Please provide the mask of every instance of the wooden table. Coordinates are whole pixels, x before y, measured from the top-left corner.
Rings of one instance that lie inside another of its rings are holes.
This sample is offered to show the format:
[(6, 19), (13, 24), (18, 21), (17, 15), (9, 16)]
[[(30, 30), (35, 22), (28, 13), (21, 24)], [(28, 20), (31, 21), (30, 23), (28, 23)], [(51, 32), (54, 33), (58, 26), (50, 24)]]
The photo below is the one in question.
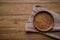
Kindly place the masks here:
[(60, 13), (60, 1), (58, 0), (0, 0), (0, 40), (56, 40), (54, 39), (49, 37), (42, 34), (32, 33), (26, 33), (25, 29), (25, 25), (29, 17), (32, 13), (33, 10), (32, 9), (34, 5), (38, 5), (46, 7), (51, 10), (55, 12)]

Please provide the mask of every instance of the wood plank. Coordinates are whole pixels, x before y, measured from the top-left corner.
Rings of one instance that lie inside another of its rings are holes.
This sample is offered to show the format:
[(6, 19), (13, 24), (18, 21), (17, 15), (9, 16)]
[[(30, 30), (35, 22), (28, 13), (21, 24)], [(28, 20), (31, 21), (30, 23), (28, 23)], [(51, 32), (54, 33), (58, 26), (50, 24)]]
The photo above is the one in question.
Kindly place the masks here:
[(17, 19), (17, 21), (20, 20), (27, 20), (28, 19), (30, 15), (22, 15), (14, 16), (12, 15), (8, 16), (10, 15), (6, 16), (2, 15), (4, 16), (0, 16), (0, 21), (7, 19), (8, 20), (13, 20), (13, 21)]
[(7, 26), (5, 25), (10, 26), (18, 26), (16, 25), (21, 26), (25, 26), (26, 23), (30, 15), (22, 15), (18, 16), (0, 16), (0, 26)]
[(4, 27), (0, 27), (0, 34), (9, 34), (18, 33), (25, 32), (25, 25), (24, 27), (22, 26), (16, 26), (12, 27), (14, 26), (7, 27), (3, 26)]
[(20, 27), (21, 26), (22, 27), (23, 25), (24, 27), (27, 21), (17, 21), (16, 23), (13, 21), (6, 21), (8, 20), (0, 22), (0, 28), (3, 27), (1, 28), (5, 27), (9, 27), (8, 28), (12, 26), (13, 27)]
[(21, 26), (25, 26), (25, 25), (27, 21), (15, 21), (3, 20), (5, 21), (0, 21), (0, 26), (3, 27), (7, 26), (8, 27), (13, 26), (14, 27)]
[[(13, 14), (11, 13), (16, 14), (31, 14), (32, 10), (32, 7), (29, 7), (29, 5), (25, 6), (26, 5), (15, 5), (17, 4), (13, 5), (11, 5), (7, 4), (9, 5), (4, 5), (0, 6), (0, 11), (1, 9), (0, 13), (9, 14)], [(27, 6), (28, 6), (28, 7), (27, 8)]]
[(38, 40), (42, 39), (46, 40), (50, 39), (48, 40), (54, 40), (52, 39), (51, 39), (48, 37), (44, 35), (35, 33), (26, 34), (25, 32), (22, 32), (18, 33), (14, 33), (6, 34), (2, 34), (0, 35), (0, 39), (4, 39), (2, 38), (7, 39), (26, 39), (24, 40), (29, 39), (33, 39)]
[(0, 0), (2, 2), (43, 2), (41, 1), (50, 2), (59, 2), (59, 0)]
[(32, 9), (34, 5), (39, 5), (45, 7), (46, 7), (51, 10), (55, 12), (56, 12), (60, 13), (60, 4), (2, 4), (0, 7), (0, 14), (32, 14)]

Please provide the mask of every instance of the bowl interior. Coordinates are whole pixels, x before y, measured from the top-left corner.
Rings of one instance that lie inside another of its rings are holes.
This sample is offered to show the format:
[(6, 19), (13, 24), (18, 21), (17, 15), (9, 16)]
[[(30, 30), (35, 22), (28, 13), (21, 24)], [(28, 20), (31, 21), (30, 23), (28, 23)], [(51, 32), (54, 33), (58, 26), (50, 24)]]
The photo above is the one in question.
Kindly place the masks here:
[(53, 17), (50, 13), (45, 11), (40, 11), (42, 12), (38, 12), (34, 17), (33, 23), (35, 28), (41, 31), (47, 31), (51, 29), (52, 29), (52, 28), (54, 25), (54, 18)]

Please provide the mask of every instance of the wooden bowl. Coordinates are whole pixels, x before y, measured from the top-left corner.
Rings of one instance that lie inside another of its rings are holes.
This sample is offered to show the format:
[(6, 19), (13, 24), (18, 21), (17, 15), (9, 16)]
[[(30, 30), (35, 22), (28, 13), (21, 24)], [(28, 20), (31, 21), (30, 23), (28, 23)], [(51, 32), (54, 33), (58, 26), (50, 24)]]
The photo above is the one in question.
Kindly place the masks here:
[(40, 31), (48, 31), (52, 29), (54, 25), (54, 19), (52, 15), (48, 12), (44, 11), (40, 11), (42, 12), (38, 12), (34, 17), (33, 23), (34, 27)]

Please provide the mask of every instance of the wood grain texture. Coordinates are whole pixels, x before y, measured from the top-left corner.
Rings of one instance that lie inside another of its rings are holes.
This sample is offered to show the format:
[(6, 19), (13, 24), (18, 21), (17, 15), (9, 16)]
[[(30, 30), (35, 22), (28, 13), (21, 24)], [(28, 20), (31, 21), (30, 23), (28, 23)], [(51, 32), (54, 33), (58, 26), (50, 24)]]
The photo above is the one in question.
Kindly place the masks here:
[(2, 4), (0, 7), (0, 14), (32, 14), (31, 11), (32, 13), (32, 9), (34, 5), (38, 5), (46, 7), (51, 10), (55, 12), (59, 12), (58, 13), (60, 12), (59, 8), (60, 10), (60, 5), (58, 4)]
[(32, 9), (34, 5), (38, 5), (46, 7), (51, 10), (55, 12), (60, 13), (60, 2), (59, 4), (60, 1), (58, 0), (54, 1), (56, 0), (0, 0), (0, 40), (56, 40), (54, 39), (49, 37), (41, 34), (39, 33), (26, 33), (25, 30), (25, 25), (29, 17), (32, 13), (33, 9)]
[(43, 2), (41, 1), (50, 2), (59, 2), (59, 0), (0, 0), (2, 2), (24, 2), (22, 3), (27, 2)]

